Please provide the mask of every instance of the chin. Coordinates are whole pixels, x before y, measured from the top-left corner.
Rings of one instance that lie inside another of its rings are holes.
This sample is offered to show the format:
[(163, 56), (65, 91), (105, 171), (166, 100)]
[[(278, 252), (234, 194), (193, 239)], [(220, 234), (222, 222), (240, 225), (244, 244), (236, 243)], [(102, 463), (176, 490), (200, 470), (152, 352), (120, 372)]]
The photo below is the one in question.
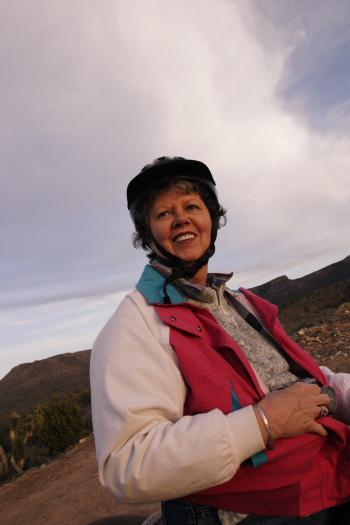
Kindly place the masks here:
[(189, 255), (179, 254), (175, 254), (176, 256), (186, 263), (192, 263), (199, 259), (203, 254), (198, 255)]

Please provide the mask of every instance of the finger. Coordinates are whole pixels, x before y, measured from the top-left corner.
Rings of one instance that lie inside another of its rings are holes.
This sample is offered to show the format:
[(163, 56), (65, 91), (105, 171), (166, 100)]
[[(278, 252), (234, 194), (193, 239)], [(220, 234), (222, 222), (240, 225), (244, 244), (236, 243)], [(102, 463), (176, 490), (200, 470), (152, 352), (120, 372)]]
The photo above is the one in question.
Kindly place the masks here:
[(317, 405), (320, 406), (329, 406), (331, 402), (331, 401), (330, 397), (326, 394), (319, 394), (317, 397)]
[(327, 405), (329, 404), (331, 400), (329, 396), (327, 394), (323, 394), (319, 393), (321, 394), (313, 394), (313, 395), (303, 399), (305, 399), (305, 401), (309, 401), (321, 406), (322, 405)]
[(321, 388), (316, 384), (300, 383), (299, 384), (301, 385), (305, 392), (315, 393), (316, 394), (321, 392)]
[(326, 437), (328, 434), (326, 430), (323, 426), (316, 422), (314, 422), (310, 428), (310, 432), (319, 435), (323, 437)]

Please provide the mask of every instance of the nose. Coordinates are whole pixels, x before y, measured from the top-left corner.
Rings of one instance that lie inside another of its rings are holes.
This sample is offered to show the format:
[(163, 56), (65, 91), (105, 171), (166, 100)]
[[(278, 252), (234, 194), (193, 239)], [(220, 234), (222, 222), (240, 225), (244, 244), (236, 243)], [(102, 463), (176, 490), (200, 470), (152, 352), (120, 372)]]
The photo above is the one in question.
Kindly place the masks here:
[(174, 214), (173, 227), (176, 228), (177, 228), (190, 223), (190, 220), (187, 213), (186, 214), (186, 210), (182, 209), (177, 209)]

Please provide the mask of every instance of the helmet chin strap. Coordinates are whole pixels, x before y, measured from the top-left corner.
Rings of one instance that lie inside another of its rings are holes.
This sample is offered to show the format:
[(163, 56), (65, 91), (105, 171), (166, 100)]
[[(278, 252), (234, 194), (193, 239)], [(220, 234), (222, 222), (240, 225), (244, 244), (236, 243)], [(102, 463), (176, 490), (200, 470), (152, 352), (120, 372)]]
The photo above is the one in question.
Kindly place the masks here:
[(165, 304), (171, 304), (171, 300), (167, 292), (167, 286), (175, 280), (182, 277), (193, 278), (200, 269), (207, 264), (209, 259), (215, 252), (215, 245), (216, 235), (212, 234), (212, 241), (209, 247), (200, 258), (193, 262), (187, 263), (180, 258), (172, 254), (163, 248), (152, 235), (152, 241), (158, 252), (162, 254), (162, 258), (157, 252), (157, 261), (162, 264), (171, 268), (173, 272), (164, 280), (163, 291), (164, 295), (163, 302)]

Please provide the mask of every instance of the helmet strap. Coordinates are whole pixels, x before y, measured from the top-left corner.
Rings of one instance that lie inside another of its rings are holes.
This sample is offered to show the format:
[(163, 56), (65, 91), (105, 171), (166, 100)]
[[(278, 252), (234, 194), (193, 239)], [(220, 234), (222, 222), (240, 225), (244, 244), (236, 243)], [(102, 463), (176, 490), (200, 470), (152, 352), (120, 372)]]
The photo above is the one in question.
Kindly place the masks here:
[(162, 258), (157, 252), (156, 258), (159, 263), (171, 268), (173, 272), (164, 280), (163, 290), (164, 296), (163, 300), (164, 304), (171, 304), (171, 300), (167, 292), (167, 285), (179, 278), (193, 278), (200, 269), (207, 264), (209, 259), (215, 252), (215, 247), (214, 243), (216, 239), (216, 234), (214, 240), (204, 254), (198, 259), (192, 263), (185, 263), (183, 260), (167, 251), (152, 237), (153, 244), (162, 255)]

